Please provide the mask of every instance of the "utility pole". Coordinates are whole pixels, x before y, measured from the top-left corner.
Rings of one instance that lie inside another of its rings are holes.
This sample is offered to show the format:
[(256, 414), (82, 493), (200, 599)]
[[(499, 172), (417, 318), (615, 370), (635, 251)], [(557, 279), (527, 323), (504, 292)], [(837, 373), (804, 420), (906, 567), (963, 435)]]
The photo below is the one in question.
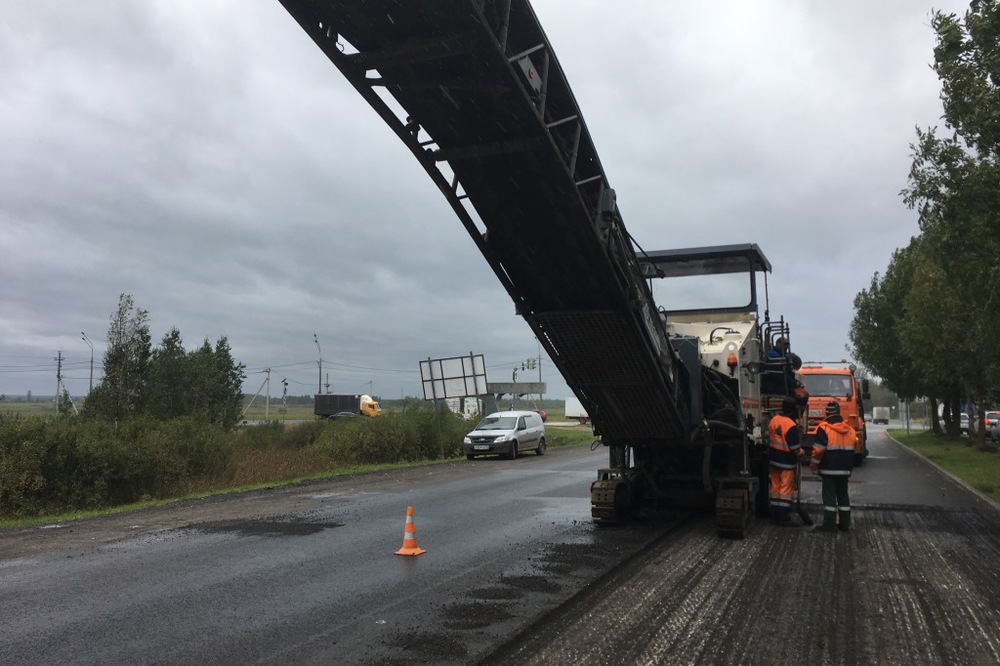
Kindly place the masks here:
[(286, 378), (283, 378), (282, 381), (283, 388), (282, 405), (282, 419), (284, 421), (287, 410), (287, 390), (288, 382)]
[(81, 332), (82, 338), (88, 345), (90, 348), (91, 353), (90, 360), (90, 379), (88, 393), (88, 398), (91, 392), (92, 394), (93, 382), (93, 374), (94, 352), (94, 347), (92, 343), (88, 338), (85, 332)]
[[(542, 361), (540, 341), (536, 337), (536, 343), (538, 346), (538, 355), (537, 362), (539, 377), (539, 384), (543, 383), (542, 382)], [(539, 393), (539, 401), (543, 400), (542, 393)]]
[(319, 355), (318, 365), (319, 369), (318, 384), (318, 389), (317, 393), (322, 395), (322, 354), (317, 334), (314, 333), (314, 339)]
[(431, 381), (430, 384), (432, 391), (432, 396), (434, 408), (435, 437), (437, 440), (439, 448), (439, 459), (444, 459), (444, 447), (443, 440), (440, 429), (440, 414), (434, 374), (434, 365), (428, 356), (428, 369)]
[(266, 390), (265, 405), (265, 421), (269, 421), (270, 384), (270, 368), (266, 368), (264, 372), (266, 373), (266, 378), (257, 392), (244, 409), (241, 415), (241, 419), (245, 416), (252, 406), (262, 390)]
[[(57, 413), (61, 413), (60, 411), (62, 392), (68, 393), (62, 380), (61, 371), (61, 367), (63, 359), (61, 349), (57, 354), (57, 358), (53, 359), (57, 361), (57, 378), (55, 404)], [(71, 397), (69, 399), (75, 413), (79, 415), (79, 411)]]
[(55, 402), (57, 413), (58, 409), (60, 396), (60, 388), (62, 384), (61, 368), (63, 357), (60, 349), (57, 353), (57, 357), (53, 360), (57, 361), (57, 379), (55, 395)]

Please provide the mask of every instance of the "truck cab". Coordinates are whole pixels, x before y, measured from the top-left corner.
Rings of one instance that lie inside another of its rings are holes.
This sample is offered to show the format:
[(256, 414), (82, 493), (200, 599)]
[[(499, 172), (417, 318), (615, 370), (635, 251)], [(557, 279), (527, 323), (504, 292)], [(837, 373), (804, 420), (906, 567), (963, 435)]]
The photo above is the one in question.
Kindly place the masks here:
[(370, 417), (377, 417), (381, 415), (382, 410), (379, 402), (375, 400), (370, 396), (366, 394), (360, 397), (359, 406), (359, 410), (362, 415)]
[(800, 368), (799, 375), (808, 393), (807, 432), (804, 441), (804, 448), (811, 449), (819, 423), (825, 419), (825, 405), (831, 401), (836, 401), (840, 406), (841, 417), (857, 431), (857, 441), (855, 447), (855, 465), (861, 465), (868, 455), (864, 404), (864, 400), (870, 399), (867, 379), (859, 383), (855, 375), (856, 367), (843, 361), (834, 364), (808, 363)]

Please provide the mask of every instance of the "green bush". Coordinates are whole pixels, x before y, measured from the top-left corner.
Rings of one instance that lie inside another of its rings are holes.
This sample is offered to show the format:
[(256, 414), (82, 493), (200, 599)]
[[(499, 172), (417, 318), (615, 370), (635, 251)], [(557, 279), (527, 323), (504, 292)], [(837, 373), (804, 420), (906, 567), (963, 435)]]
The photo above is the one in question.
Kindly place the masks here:
[(420, 406), (384, 414), (376, 419), (363, 418), (345, 419), (325, 423), (325, 427), (311, 446), (312, 451), (336, 463), (345, 465), (386, 464), (436, 459), (442, 456), (449, 458), (460, 455), (462, 438), (470, 428), (469, 424), (447, 410), (442, 410), (437, 417), (430, 407)]
[(25, 502), (24, 498), (33, 497), (44, 490), (46, 481), (43, 471), (43, 460), (45, 456), (45, 448), (40, 444), (44, 438), (35, 426), (40, 420), (22, 418), (17, 415), (0, 415), (0, 507), (6, 510), (13, 508), (21, 508)]
[(231, 436), (196, 419), (178, 419), (167, 421), (139, 418), (116, 423), (100, 420), (21, 418), (0, 415), (0, 514), (11, 516), (37, 515), (68, 510), (99, 508), (172, 495), (189, 479), (216, 474), (228, 465), (232, 448)]
[(174, 497), (188, 492), (192, 486), (224, 489), (249, 468), (252, 479), (279, 480), (303, 473), (319, 473), (338, 468), (377, 464), (394, 464), (461, 457), (461, 439), (475, 425), (444, 409), (436, 412), (427, 404), (416, 403), (373, 419), (359, 417), (329, 421), (315, 420), (289, 427), (279, 422), (244, 428), (228, 433), (196, 417), (159, 420), (145, 416), (118, 421), (56, 417), (26, 417), (0, 412), (0, 516), (9, 518), (33, 516), (85, 509), (97, 509), (144, 500)]
[(284, 429), (281, 433), (280, 440), (281, 446), (288, 448), (304, 449), (314, 443), (320, 436), (329, 423), (321, 420), (314, 420), (298, 424), (293, 427)]
[(238, 441), (240, 445), (261, 448), (294, 448), (299, 449), (307, 447), (315, 442), (330, 422), (313, 420), (287, 427), (280, 421), (272, 421), (266, 424), (245, 427), (238, 430)]

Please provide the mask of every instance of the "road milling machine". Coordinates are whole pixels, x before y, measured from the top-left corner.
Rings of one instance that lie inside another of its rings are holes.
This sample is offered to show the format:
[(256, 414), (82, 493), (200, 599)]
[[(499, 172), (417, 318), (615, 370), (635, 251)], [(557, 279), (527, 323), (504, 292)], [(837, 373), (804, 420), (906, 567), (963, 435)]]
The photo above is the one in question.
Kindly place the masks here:
[[(755, 505), (766, 503), (766, 418), (781, 401), (759, 392), (766, 353), (778, 336), (788, 337), (783, 322), (758, 321), (756, 276), (771, 267), (756, 244), (644, 253), (628, 233), (585, 122), (554, 51), (528, 0), (280, 0), (289, 13), (409, 150), (443, 194), (513, 302), (591, 418), (594, 431), (608, 451), (609, 462), (592, 486), (592, 516), (599, 524), (622, 522), (647, 501), (715, 507), (720, 534), (742, 537), (752, 523)], [(744, 272), (750, 275), (751, 299), (739, 308), (675, 312), (656, 306), (652, 284), (663, 277)]]

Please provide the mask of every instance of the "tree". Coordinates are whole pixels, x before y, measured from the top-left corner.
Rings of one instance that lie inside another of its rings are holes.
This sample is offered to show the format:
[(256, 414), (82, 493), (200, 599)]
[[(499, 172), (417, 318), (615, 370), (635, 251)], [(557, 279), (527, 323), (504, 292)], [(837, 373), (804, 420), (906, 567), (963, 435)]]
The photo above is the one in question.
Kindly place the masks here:
[(145, 405), (145, 391), (151, 353), (151, 342), (147, 311), (135, 308), (132, 296), (124, 293), (120, 295), (117, 312), (112, 315), (107, 338), (108, 346), (104, 358), (104, 378), (95, 388), (86, 404), (86, 411), (96, 415), (115, 420), (137, 415)]
[(242, 412), (243, 398), (243, 383), (246, 377), (244, 364), (235, 362), (227, 338), (223, 336), (217, 340), (213, 355), (213, 378), (216, 389), (213, 395), (213, 406), (214, 422), (221, 427), (228, 428), (236, 424)]
[(995, 0), (973, 0), (962, 19), (953, 14), (935, 13), (930, 24), (937, 34), (933, 68), (941, 81), (945, 126), (943, 137), (936, 128), (918, 129), (908, 187), (902, 191), (904, 203), (919, 213), (923, 259), (918, 270), (920, 276), (907, 300), (904, 337), (924, 379), (938, 385), (949, 380), (980, 401), (996, 400), (1000, 369), (994, 362), (993, 343), (1000, 335), (1000, 206), (1000, 4)]
[(62, 394), (59, 395), (57, 399), (57, 411), (62, 416), (68, 416), (75, 411), (75, 405), (67, 389), (64, 389)]
[(202, 346), (188, 355), (189, 389), (189, 403), (191, 412), (220, 427), (229, 428), (239, 420), (243, 401), (242, 384), (245, 378), (244, 365), (235, 363), (232, 357), (227, 338), (223, 337), (217, 341), (214, 350), (207, 339), (203, 342)]
[(915, 258), (912, 285), (904, 300), (904, 314), (898, 328), (900, 341), (926, 389), (925, 394), (931, 399), (934, 432), (940, 432), (937, 408), (938, 397), (945, 404), (945, 424), (952, 433), (957, 435), (960, 425), (957, 414), (963, 398), (967, 395), (976, 396), (982, 370), (974, 365), (974, 356), (967, 351), (975, 343), (970, 338), (972, 333), (969, 325), (970, 309), (963, 301), (954, 283), (949, 281), (941, 267), (926, 255), (918, 253)]
[(192, 416), (222, 428), (230, 428), (239, 420), (243, 400), (242, 383), (245, 378), (244, 365), (234, 362), (226, 337), (218, 339), (214, 349), (206, 338), (201, 347), (185, 352), (179, 330), (173, 328), (163, 339), (160, 346), (153, 352), (150, 366), (146, 412), (155, 418), (164, 419)]
[(926, 391), (912, 358), (904, 347), (899, 334), (899, 327), (905, 315), (904, 300), (912, 286), (915, 256), (919, 250), (920, 239), (912, 239), (909, 247), (895, 251), (884, 276), (877, 273), (873, 276), (870, 287), (858, 293), (854, 300), (855, 314), (850, 327), (849, 336), (852, 346), (852, 355), (874, 374), (880, 377), (886, 386), (902, 398), (913, 399)]
[(1000, 146), (1000, 119), (995, 112), (1000, 106), (1000, 10), (1000, 4), (995, 0), (972, 0), (961, 22), (956, 15), (936, 12), (930, 24), (937, 34), (938, 42), (934, 50), (934, 69), (942, 83), (941, 97), (947, 122), (980, 157), (996, 159)]
[(120, 299), (118, 311), (112, 318), (108, 336), (109, 346), (105, 356), (105, 378), (94, 389), (86, 404), (85, 415), (118, 420), (144, 413), (161, 420), (183, 417), (194, 417), (223, 428), (230, 428), (238, 421), (242, 404), (242, 385), (245, 365), (234, 362), (226, 337), (220, 338), (213, 349), (207, 338), (201, 347), (190, 352), (185, 351), (180, 331), (173, 327), (155, 350), (151, 350), (147, 311), (136, 310), (130, 296), (123, 294)]
[(183, 345), (181, 335), (178, 329), (172, 328), (152, 354), (149, 369), (146, 408), (147, 413), (158, 419), (167, 419), (185, 415), (188, 411), (188, 390), (190, 379), (189, 363)]
[[(1000, 168), (995, 157), (973, 155), (958, 137), (939, 139), (930, 132), (918, 132), (920, 138), (910, 176), (910, 187), (904, 191), (904, 202), (919, 210), (923, 252), (929, 261), (923, 264), (923, 277), (935, 280), (961, 312), (950, 313), (962, 321), (961, 331), (954, 331), (940, 342), (964, 352), (963, 369), (974, 369), (974, 375), (962, 377), (969, 385), (970, 392), (982, 399), (993, 394), (1000, 381), (997, 365), (993, 362), (993, 341), (1000, 337), (1000, 241)], [(923, 310), (931, 320), (941, 319), (944, 313), (940, 308), (932, 306)], [(924, 327), (936, 327), (938, 322), (928, 321), (919, 325), (915, 314), (909, 318), (909, 324)], [(924, 299), (934, 299), (939, 295), (924, 289)], [(958, 373), (958, 367), (953, 366), (952, 375)]]

